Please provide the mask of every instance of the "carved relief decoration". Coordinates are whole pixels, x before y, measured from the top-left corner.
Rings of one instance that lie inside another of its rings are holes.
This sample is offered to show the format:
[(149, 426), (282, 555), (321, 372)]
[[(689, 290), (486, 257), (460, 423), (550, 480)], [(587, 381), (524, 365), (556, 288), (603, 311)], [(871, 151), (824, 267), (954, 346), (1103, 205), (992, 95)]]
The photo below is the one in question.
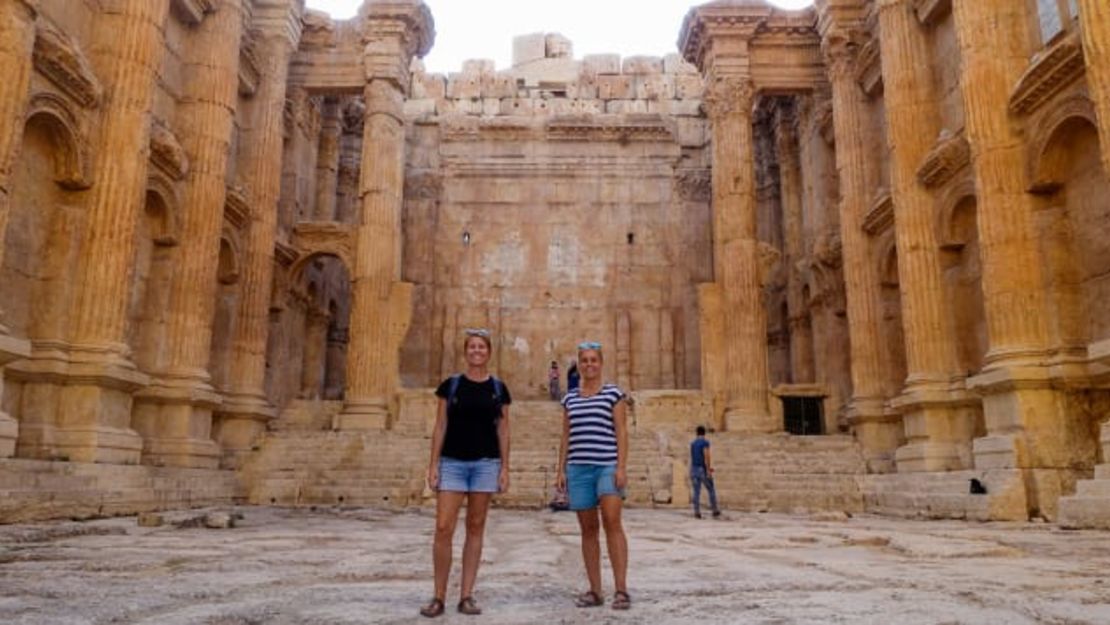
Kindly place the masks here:
[(857, 81), (864, 92), (870, 97), (875, 97), (883, 91), (883, 81), (879, 45), (877, 39), (872, 38), (860, 49), (857, 61), (856, 76)]
[(99, 104), (103, 90), (90, 65), (75, 41), (45, 20), (38, 20), (37, 29), (33, 52), (34, 67), (82, 107), (94, 108)]
[(332, 255), (338, 257), (347, 268), (353, 267), (356, 225), (331, 222), (303, 222), (296, 225), (294, 232), (295, 261), (288, 264), (291, 268), (290, 276), (298, 277), (306, 264), (320, 255)]
[(732, 76), (718, 76), (708, 83), (704, 99), (704, 107), (710, 119), (718, 119), (728, 115), (735, 114), (750, 115), (754, 100), (755, 90), (750, 80), (745, 78)]
[(970, 163), (970, 147), (963, 133), (955, 134), (945, 128), (938, 138), (937, 142), (927, 155), (917, 172), (918, 179), (927, 189), (942, 186)]
[(91, 162), (89, 154), (89, 144), (82, 125), (71, 109), (71, 104), (65, 99), (53, 93), (40, 93), (32, 97), (29, 106), (27, 116), (28, 123), (41, 123), (51, 136), (55, 150), (55, 182), (63, 188), (74, 190), (87, 189), (92, 185)]
[(1036, 110), (1065, 87), (1082, 76), (1085, 70), (1082, 47), (1078, 33), (1071, 33), (1048, 49), (1035, 56), (1030, 66), (1019, 80), (1011, 96), (1009, 107), (1013, 113), (1024, 115)]
[(894, 222), (894, 214), (892, 196), (886, 188), (880, 188), (868, 212), (865, 216), (861, 227), (871, 236), (876, 236), (891, 228)]
[(627, 117), (619, 121), (615, 120), (610, 122), (597, 118), (582, 118), (570, 117), (553, 119), (546, 124), (546, 138), (555, 141), (615, 141), (623, 143), (633, 141), (674, 142), (674, 131), (659, 115), (642, 115), (635, 118)]
[(151, 124), (150, 145), (150, 156), (151, 162), (173, 180), (179, 181), (184, 179), (189, 169), (188, 157), (173, 132), (160, 120), (156, 120)]
[(923, 25), (930, 26), (934, 26), (943, 18), (950, 13), (952, 0), (914, 0), (914, 8), (918, 19)]
[(365, 103), (359, 98), (352, 98), (347, 101), (342, 110), (341, 115), (342, 128), (345, 133), (361, 135), (363, 131), (363, 126), (366, 110)]
[(709, 202), (712, 196), (711, 171), (707, 169), (690, 169), (681, 171), (675, 178), (675, 188), (680, 199), (692, 202)]
[(249, 223), (251, 211), (246, 189), (240, 185), (234, 185), (226, 188), (224, 219), (237, 230), (244, 230)]
[(205, 14), (212, 12), (215, 8), (215, 4), (214, 0), (172, 0), (171, 6), (176, 17), (184, 23), (191, 26), (199, 25), (203, 21)]

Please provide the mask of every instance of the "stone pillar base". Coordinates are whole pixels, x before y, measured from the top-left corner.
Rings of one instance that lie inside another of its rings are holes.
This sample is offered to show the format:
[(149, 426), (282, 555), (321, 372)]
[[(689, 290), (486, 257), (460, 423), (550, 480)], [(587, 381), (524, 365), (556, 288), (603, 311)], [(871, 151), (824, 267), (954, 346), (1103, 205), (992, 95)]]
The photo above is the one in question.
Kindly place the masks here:
[(147, 388), (136, 395), (132, 418), (132, 426), (144, 439), (142, 463), (155, 466), (172, 466), (196, 468), (218, 468), (221, 449), (212, 438), (212, 411), (222, 400), (205, 381), (197, 380), (169, 380), (157, 379)]
[(941, 442), (919, 441), (900, 446), (895, 453), (895, 464), (899, 473), (956, 471), (970, 468), (971, 463), (967, 457), (971, 447), (951, 442)]
[(343, 410), (337, 417), (336, 429), (340, 431), (384, 431), (388, 428), (390, 412), (387, 400), (383, 398), (372, 398), (368, 399), (349, 399), (345, 402)]
[(852, 400), (847, 411), (847, 419), (852, 432), (860, 444), (869, 473), (889, 473), (895, 471), (895, 450), (905, 441), (901, 416), (897, 413), (886, 410), (881, 399), (858, 398)]
[(968, 469), (973, 467), (972, 440), (983, 432), (976, 406), (978, 400), (962, 389), (932, 388), (909, 389), (892, 403), (902, 414), (907, 443), (898, 449), (895, 455), (898, 472), (953, 471)]
[(237, 469), (241, 467), (246, 457), (250, 453), (266, 430), (266, 424), (276, 417), (276, 409), (261, 395), (242, 394), (228, 396), (215, 414), (213, 426), (213, 437), (223, 452), (220, 461), (220, 468)]
[(9, 458), (15, 455), (16, 444), (19, 433), (19, 425), (17, 421), (4, 413), (0, 412), (0, 459), (5, 458)]
[(132, 398), (130, 390), (87, 384), (72, 384), (60, 388), (58, 419), (53, 435), (54, 441), (53, 447), (55, 456), (75, 462), (90, 462), (124, 464), (139, 464), (142, 447), (142, 437), (129, 427)]
[(27, 341), (8, 335), (6, 328), (0, 325), (0, 458), (12, 457), (15, 453), (19, 432), (19, 423), (3, 411), (4, 383), (3, 366), (10, 362), (30, 355), (30, 346)]

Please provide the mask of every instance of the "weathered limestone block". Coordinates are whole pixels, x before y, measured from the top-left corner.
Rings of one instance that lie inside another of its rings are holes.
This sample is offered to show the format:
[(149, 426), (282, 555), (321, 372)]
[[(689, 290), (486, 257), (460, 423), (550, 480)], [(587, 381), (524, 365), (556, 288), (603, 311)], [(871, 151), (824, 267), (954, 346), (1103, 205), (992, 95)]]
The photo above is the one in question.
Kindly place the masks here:
[(582, 73), (578, 80), (567, 85), (566, 95), (568, 99), (572, 100), (583, 99), (597, 99), (598, 95), (598, 90), (596, 76), (588, 76)]
[(495, 61), (488, 59), (470, 59), (463, 61), (461, 73), (465, 76), (481, 76), (495, 74)]
[(416, 99), (428, 99), (441, 100), (447, 97), (447, 78), (441, 74), (424, 74), (414, 74), (411, 98)]
[(628, 75), (645, 75), (662, 74), (664, 70), (664, 63), (662, 58), (651, 56), (632, 56), (623, 58), (622, 67), (622, 73)]
[(676, 92), (674, 77), (669, 75), (647, 75), (638, 77), (636, 84), (636, 98), (644, 100), (665, 100), (674, 99)]
[(615, 114), (620, 114), (647, 113), (648, 109), (647, 102), (643, 100), (611, 100), (606, 102), (606, 113)]
[(477, 73), (453, 73), (448, 75), (446, 90), (446, 96), (450, 99), (460, 100), (467, 99), (477, 99), (482, 97), (482, 76)]
[(534, 33), (526, 35), (518, 36), (513, 38), (513, 46), (512, 63), (513, 67), (519, 66), (546, 58), (546, 37), (544, 33)]
[(518, 89), (516, 77), (509, 73), (504, 72), (496, 73), (489, 72), (482, 75), (481, 88), (481, 96), (484, 98), (492, 98), (496, 99), (516, 97)]
[(591, 76), (606, 75), (616, 75), (621, 73), (621, 58), (619, 54), (593, 54), (584, 56), (582, 60), (583, 73)]
[(705, 121), (702, 119), (703, 113), (702, 108), (702, 104), (700, 100), (650, 100), (647, 104), (649, 113), (654, 113), (681, 118), (700, 118), (696, 121)]
[(604, 100), (625, 100), (633, 98), (635, 95), (634, 80), (632, 76), (620, 75), (599, 75), (597, 79), (598, 93), (598, 98)]
[(410, 118), (415, 117), (422, 117), (435, 115), (437, 111), (437, 104), (435, 99), (410, 99), (405, 101), (404, 108), (404, 112), (405, 116)]
[(705, 92), (705, 85), (703, 80), (700, 75), (694, 74), (680, 74), (675, 76), (675, 97), (682, 99), (701, 99)]
[(669, 53), (663, 57), (663, 73), (670, 74), (699, 75), (696, 66), (688, 62), (678, 53)]
[(573, 58), (573, 45), (570, 39), (558, 33), (551, 33), (546, 35), (544, 40), (545, 44), (545, 54), (546, 58)]

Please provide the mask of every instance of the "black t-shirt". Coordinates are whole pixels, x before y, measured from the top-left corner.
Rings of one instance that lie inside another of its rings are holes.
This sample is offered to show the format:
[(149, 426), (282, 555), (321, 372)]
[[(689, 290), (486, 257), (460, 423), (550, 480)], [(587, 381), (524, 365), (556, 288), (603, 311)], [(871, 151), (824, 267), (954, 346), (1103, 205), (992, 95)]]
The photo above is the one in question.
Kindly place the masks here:
[[(497, 434), (497, 425), (500, 414), (500, 405), (507, 405), (512, 402), (507, 386), (502, 382), (499, 406), (492, 378), (480, 383), (461, 375), (452, 405), (447, 406), (447, 426), (441, 456), (461, 460), (475, 460), (485, 458), (501, 458)], [(447, 399), (452, 379), (448, 378), (441, 383), (435, 393), (439, 398)]]

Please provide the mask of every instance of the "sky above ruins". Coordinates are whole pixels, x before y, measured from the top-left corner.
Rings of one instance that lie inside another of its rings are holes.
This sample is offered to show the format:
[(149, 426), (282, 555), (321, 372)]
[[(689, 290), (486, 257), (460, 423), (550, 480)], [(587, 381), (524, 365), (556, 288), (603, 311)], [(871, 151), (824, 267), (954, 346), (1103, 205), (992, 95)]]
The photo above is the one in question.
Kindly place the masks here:
[[(437, 35), (435, 46), (424, 62), (429, 71), (446, 73), (460, 70), (463, 60), (479, 58), (494, 59), (497, 69), (505, 69), (511, 66), (512, 38), (517, 35), (539, 32), (559, 32), (573, 41), (575, 57), (598, 53), (618, 53), (624, 56), (643, 54), (660, 56), (675, 51), (682, 19), (690, 7), (700, 3), (689, 0), (517, 0), (424, 0), (435, 16)], [(352, 17), (363, 0), (306, 0), (309, 7), (325, 11), (340, 19)], [(788, 8), (798, 8), (811, 5), (813, 0), (768, 0), (772, 4)]]

